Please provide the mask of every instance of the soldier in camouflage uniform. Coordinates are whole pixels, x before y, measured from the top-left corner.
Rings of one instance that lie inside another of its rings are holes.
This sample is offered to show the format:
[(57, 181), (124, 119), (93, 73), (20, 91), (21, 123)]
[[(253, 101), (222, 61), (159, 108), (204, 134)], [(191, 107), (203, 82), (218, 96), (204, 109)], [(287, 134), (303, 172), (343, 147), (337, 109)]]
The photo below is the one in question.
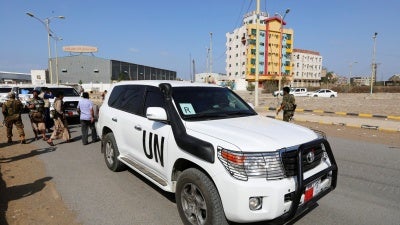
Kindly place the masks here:
[(293, 94), (289, 94), (290, 90), (290, 88), (288, 87), (284, 87), (283, 90), (283, 97), (281, 105), (276, 114), (278, 115), (281, 110), (283, 109), (283, 121), (289, 122), (292, 118), (294, 114), (295, 108), (296, 108), (295, 99)]
[(29, 103), (28, 107), (30, 110), (29, 115), (31, 122), (32, 128), (34, 132), (35, 137), (36, 141), (38, 138), (38, 134), (42, 135), (43, 140), (47, 140), (46, 135), (45, 117), (44, 112), (45, 111), (44, 106), (45, 102), (42, 98), (38, 97), (39, 92), (37, 90), (33, 90), (33, 97), (29, 100), (28, 105)]
[(5, 125), (7, 129), (7, 133), (8, 143), (12, 143), (12, 131), (13, 125), (15, 125), (17, 129), (20, 138), (20, 142), (21, 144), (25, 144), (26, 143), (24, 130), (24, 126), (22, 122), (21, 115), (23, 109), (23, 105), (19, 99), (15, 99), (15, 93), (10, 93), (9, 96), (9, 100), (6, 101), (2, 106), (2, 111), (4, 118)]

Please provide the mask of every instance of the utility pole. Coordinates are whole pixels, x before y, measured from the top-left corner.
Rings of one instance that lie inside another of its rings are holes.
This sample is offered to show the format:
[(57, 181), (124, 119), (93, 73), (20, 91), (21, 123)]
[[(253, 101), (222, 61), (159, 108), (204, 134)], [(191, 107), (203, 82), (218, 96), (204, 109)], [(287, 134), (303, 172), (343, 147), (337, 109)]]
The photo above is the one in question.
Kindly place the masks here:
[[(43, 24), (44, 25), (47, 32), (47, 36), (48, 54), (48, 64), (49, 66), (48, 71), (49, 69), (50, 82), (52, 85), (53, 81), (51, 54), (50, 39), (54, 33), (50, 28), (50, 23), (51, 19), (65, 19), (65, 17), (63, 16), (56, 16), (50, 17), (43, 19), (41, 19), (35, 16), (33, 13), (27, 12), (26, 14), (31, 17), (37, 20)], [(46, 82), (47, 84), (47, 79)]]
[[(282, 70), (282, 63), (283, 55), (282, 57), (283, 41), (283, 30), (284, 20), (286, 16), (290, 11), (290, 9), (286, 9), (286, 10), (283, 16), (278, 13), (276, 13), (274, 14), (280, 17), (280, 35), (279, 42), (280, 40), (279, 49), (279, 60), (278, 67), (279, 65), (278, 74), (278, 91), (281, 91)], [(277, 96), (279, 99), (279, 94)]]
[(193, 78), (192, 79), (194, 83), (195, 81), (195, 76), (196, 72), (195, 67), (195, 60), (193, 59), (192, 61), (193, 65), (192, 70), (193, 68)]
[(353, 61), (355, 62), (351, 62), (349, 65), (349, 70), (350, 68), (349, 72), (350, 70), (349, 74), (349, 78), (348, 83), (349, 81), (349, 88), (351, 84), (352, 70), (353, 63), (354, 64), (359, 62), (355, 61)]
[(209, 61), (210, 72), (210, 76), (212, 73), (212, 68), (213, 64), (212, 59), (212, 32), (210, 32), (210, 48), (209, 55), (210, 53), (209, 58), (210, 63)]
[(374, 42), (373, 47), (372, 64), (372, 72), (371, 74), (370, 85), (371, 88), (370, 91), (371, 96), (373, 92), (373, 85), (375, 81), (376, 77), (376, 68), (377, 66), (375, 61), (376, 47), (376, 38), (378, 33), (376, 32), (375, 32), (373, 37), (372, 37)]

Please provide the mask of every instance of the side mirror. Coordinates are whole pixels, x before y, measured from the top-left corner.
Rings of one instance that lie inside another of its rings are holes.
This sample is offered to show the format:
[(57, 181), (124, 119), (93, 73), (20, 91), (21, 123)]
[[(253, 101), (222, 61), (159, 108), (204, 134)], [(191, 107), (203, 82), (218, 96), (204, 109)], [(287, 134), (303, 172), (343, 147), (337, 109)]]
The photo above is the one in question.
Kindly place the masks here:
[(146, 111), (146, 118), (150, 120), (159, 121), (167, 121), (167, 115), (165, 109), (160, 107), (148, 107)]

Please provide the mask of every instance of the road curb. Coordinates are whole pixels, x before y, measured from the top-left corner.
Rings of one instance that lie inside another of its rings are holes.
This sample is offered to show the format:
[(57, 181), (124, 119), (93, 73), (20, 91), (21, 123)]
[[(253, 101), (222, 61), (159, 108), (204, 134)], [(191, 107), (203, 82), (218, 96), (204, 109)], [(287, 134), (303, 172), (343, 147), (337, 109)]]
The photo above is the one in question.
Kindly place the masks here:
[[(344, 126), (353, 128), (366, 129), (382, 131), (387, 132), (400, 132), (400, 129), (394, 129), (381, 127), (373, 125), (361, 124), (362, 125), (357, 124), (345, 123), (329, 122), (323, 121), (316, 121), (312, 120), (304, 119), (293, 118), (294, 121), (301, 122), (305, 122), (316, 123), (325, 125), (329, 125)], [(265, 116), (274, 119), (283, 120), (279, 117), (266, 115), (268, 116)]]
[[(356, 116), (366, 118), (379, 118), (396, 120), (400, 120), (400, 116), (388, 115), (371, 114), (365, 113), (360, 113), (342, 112), (338, 112), (319, 110), (301, 109), (296, 109), (295, 112), (310, 112), (324, 114), (322, 113), (329, 114), (333, 114), (345, 116)], [(271, 111), (275, 111), (278, 109), (273, 107), (268, 107), (267, 110)]]

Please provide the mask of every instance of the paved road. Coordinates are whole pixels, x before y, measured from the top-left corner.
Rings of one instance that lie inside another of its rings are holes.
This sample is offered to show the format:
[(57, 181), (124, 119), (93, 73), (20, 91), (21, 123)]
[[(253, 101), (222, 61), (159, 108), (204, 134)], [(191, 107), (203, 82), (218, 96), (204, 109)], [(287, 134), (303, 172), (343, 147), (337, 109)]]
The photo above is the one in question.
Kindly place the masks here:
[[(134, 172), (130, 171), (115, 173), (108, 170), (100, 153), (100, 142), (82, 146), (80, 139), (81, 134), (79, 125), (71, 125), (72, 137), (78, 140), (72, 143), (56, 145), (55, 151), (39, 155), (46, 165), (48, 176), (52, 177), (60, 194), (67, 205), (78, 214), (78, 219), (86, 225), (98, 225), (105, 224), (122, 225), (133, 224), (137, 225), (162, 224), (181, 224), (174, 200), (174, 195), (163, 192), (149, 182), (147, 182)], [(339, 167), (339, 179), (337, 189), (319, 201), (319, 206), (295, 223), (298, 224), (322, 224), (326, 225), (335, 224), (391, 224), (396, 225), (400, 224), (400, 161), (400, 149), (390, 147), (383, 145), (336, 138), (329, 138)], [(37, 142), (40, 146), (45, 147), (47, 143)]]

